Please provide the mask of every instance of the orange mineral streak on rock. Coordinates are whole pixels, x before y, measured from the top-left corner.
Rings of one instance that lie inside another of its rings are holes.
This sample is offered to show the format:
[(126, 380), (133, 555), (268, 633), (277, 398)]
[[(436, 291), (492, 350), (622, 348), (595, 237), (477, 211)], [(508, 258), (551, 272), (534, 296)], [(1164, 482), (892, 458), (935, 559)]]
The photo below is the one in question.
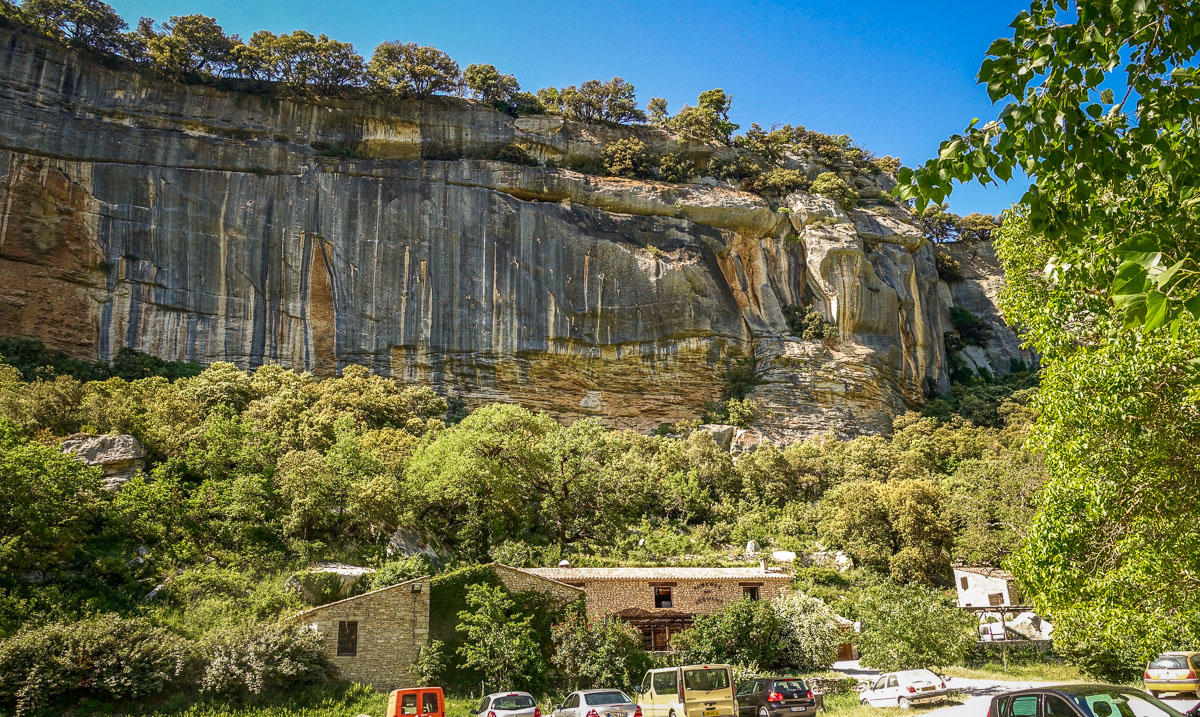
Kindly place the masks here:
[(95, 204), (88, 192), (52, 162), (38, 157), (11, 155), (6, 158), (7, 172), (0, 180), (0, 288), (0, 335), (38, 338), (51, 347), (76, 356), (95, 357), (97, 348), (97, 319), (98, 297), (103, 294), (104, 256), (94, 239)]

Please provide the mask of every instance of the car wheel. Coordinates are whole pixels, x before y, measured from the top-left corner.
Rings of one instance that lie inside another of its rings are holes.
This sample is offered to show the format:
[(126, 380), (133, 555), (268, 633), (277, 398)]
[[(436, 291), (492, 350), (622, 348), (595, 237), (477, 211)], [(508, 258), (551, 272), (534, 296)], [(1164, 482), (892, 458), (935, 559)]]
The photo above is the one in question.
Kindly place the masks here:
[(865, 707), (869, 705), (869, 700), (868, 702), (867, 698), (863, 697), (864, 698), (860, 698), (860, 704)]
[(760, 707), (758, 713), (758, 717), (770, 717), (769, 712), (765, 706), (764, 707)]
[(911, 701), (908, 698), (902, 697), (898, 699), (898, 706), (902, 709), (909, 709), (912, 705)]

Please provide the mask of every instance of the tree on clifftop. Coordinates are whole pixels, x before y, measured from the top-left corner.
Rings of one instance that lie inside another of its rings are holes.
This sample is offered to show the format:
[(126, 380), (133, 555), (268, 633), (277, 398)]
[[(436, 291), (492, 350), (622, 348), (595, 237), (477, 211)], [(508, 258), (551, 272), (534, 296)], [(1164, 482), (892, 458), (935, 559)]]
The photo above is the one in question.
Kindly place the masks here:
[(21, 7), (23, 16), (36, 27), (49, 34), (63, 37), (74, 43), (103, 52), (117, 52), (122, 46), (122, 33), (128, 25), (107, 3), (98, 0), (26, 0)]
[(235, 51), (239, 72), (249, 77), (277, 82), (292, 91), (308, 91), (325, 95), (334, 94), (344, 87), (362, 84), (365, 72), (364, 60), (350, 44), (331, 39), (324, 35), (314, 36), (305, 30), (297, 30), (292, 33), (276, 35), (268, 31), (256, 31), (247, 44), (238, 46)]
[(143, 33), (148, 57), (159, 69), (174, 79), (181, 80), (197, 76), (204, 73), (218, 75), (234, 66), (234, 48), (240, 44), (240, 38), (226, 34), (214, 18), (198, 14), (175, 16), (163, 24), (160, 32), (154, 31), (150, 23), (139, 23), (139, 32)]
[(385, 91), (422, 98), (426, 98), (437, 93), (453, 93), (459, 90), (462, 80), (459, 65), (448, 54), (432, 46), (420, 46), (415, 43), (386, 42), (379, 45), (367, 66), (368, 77), (374, 86)]
[(463, 80), (475, 99), (489, 103), (509, 103), (513, 96), (520, 91), (520, 85), (515, 76), (508, 74), (501, 74), (493, 64), (472, 64), (467, 66), (463, 74)]

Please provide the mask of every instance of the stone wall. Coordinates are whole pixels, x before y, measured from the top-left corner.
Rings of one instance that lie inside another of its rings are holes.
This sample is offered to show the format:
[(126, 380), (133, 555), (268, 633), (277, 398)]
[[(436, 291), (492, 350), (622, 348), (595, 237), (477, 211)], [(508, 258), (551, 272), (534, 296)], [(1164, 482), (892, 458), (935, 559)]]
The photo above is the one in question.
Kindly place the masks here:
[[(415, 684), (414, 666), (420, 649), (429, 642), (429, 577), (424, 577), (307, 610), (297, 615), (293, 620), (311, 626), (323, 637), (327, 652), (342, 679), (371, 685), (382, 692)], [(341, 621), (357, 621), (357, 654), (353, 656), (338, 656), (338, 629)]]
[(518, 595), (524, 592), (538, 592), (552, 597), (558, 607), (585, 596), (584, 590), (553, 580), (532, 575), (519, 569), (496, 563), (492, 566), (498, 580), (511, 592)]
[[(626, 580), (614, 579), (582, 580), (578, 583), (586, 595), (587, 612), (594, 615), (614, 614), (624, 610), (644, 610), (649, 612), (707, 614), (718, 612), (725, 606), (742, 598), (744, 586), (759, 585), (759, 600), (775, 600), (789, 586), (790, 578), (785, 576), (760, 579), (727, 579), (723, 578), (705, 579)], [(654, 590), (656, 586), (670, 586), (672, 593), (672, 608), (655, 608)]]

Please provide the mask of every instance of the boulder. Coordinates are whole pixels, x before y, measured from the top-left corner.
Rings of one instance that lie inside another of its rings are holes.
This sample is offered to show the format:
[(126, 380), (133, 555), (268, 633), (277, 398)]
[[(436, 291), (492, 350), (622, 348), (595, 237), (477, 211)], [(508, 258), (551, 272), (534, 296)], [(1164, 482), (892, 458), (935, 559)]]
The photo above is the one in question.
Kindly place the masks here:
[(103, 471), (102, 488), (109, 490), (117, 490), (144, 466), (145, 449), (137, 438), (130, 435), (100, 435), (76, 434), (63, 441), (59, 449), (64, 453), (75, 456), (87, 465), (99, 467)]
[(730, 451), (733, 443), (734, 438), (738, 430), (735, 426), (722, 424), (702, 424), (697, 430), (707, 432), (711, 434), (718, 447), (725, 451)]
[(436, 551), (429, 545), (421, 540), (418, 534), (414, 531), (405, 527), (401, 527), (396, 529), (389, 541), (385, 553), (390, 557), (410, 557), (416, 555), (423, 555), (434, 565), (440, 565), (441, 561)]

